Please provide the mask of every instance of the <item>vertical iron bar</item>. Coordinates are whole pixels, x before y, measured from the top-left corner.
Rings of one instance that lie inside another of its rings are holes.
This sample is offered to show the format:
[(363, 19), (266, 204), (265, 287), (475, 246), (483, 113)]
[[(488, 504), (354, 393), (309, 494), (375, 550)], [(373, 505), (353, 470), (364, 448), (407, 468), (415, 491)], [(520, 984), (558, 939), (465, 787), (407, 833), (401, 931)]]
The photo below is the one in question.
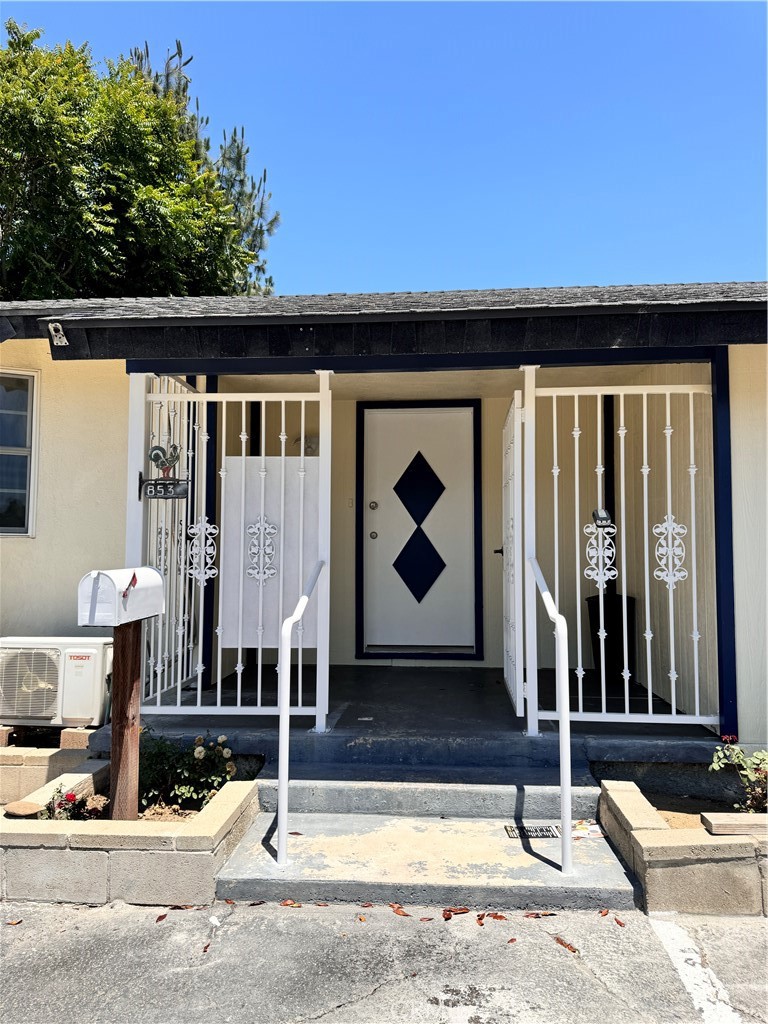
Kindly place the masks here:
[(670, 663), (669, 676), (671, 687), (670, 701), (672, 715), (677, 714), (676, 685), (677, 678), (675, 650), (674, 611), (674, 582), (672, 578), (673, 566), (672, 550), (673, 546), (672, 521), (672, 462), (671, 439), (673, 431), (671, 423), (671, 393), (666, 391), (665, 400), (666, 422), (664, 433), (666, 440), (666, 469), (667, 533), (668, 615), (669, 637), (669, 655)]
[(620, 491), (621, 537), (621, 572), (622, 594), (623, 677), (624, 681), (624, 699), (625, 713), (629, 715), (629, 681), (630, 677), (628, 641), (628, 620), (627, 597), (628, 586), (627, 573), (627, 556), (626, 539), (627, 531), (626, 508), (625, 442), (627, 430), (625, 419), (625, 395), (621, 393), (619, 399), (619, 414), (620, 422), (618, 430), (618, 434), (620, 441)]
[(583, 713), (583, 680), (584, 676), (582, 638), (582, 587), (581, 548), (582, 538), (580, 512), (580, 441), (581, 429), (579, 423), (579, 395), (574, 394), (574, 425), (572, 431), (572, 436), (574, 440), (574, 513), (575, 565), (576, 577), (575, 582), (577, 666), (576, 670), (578, 690), (578, 711)]
[(691, 562), (692, 598), (692, 629), (695, 697), (695, 715), (700, 715), (700, 680), (699, 649), (700, 634), (698, 628), (698, 592), (697, 567), (696, 499), (696, 488), (695, 483), (697, 468), (695, 461), (695, 434), (694, 395), (691, 391), (688, 396), (689, 402), (689, 466), (690, 488), (690, 512)]

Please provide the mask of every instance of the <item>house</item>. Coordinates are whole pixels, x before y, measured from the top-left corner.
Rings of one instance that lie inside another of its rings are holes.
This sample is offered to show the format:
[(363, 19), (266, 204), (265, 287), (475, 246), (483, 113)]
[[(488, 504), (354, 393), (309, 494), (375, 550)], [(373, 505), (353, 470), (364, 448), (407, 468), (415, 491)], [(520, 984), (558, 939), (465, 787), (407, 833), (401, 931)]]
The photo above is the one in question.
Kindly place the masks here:
[(568, 673), (573, 721), (679, 729), (696, 725), (756, 747), (766, 745), (766, 480), (768, 476), (766, 286), (759, 282), (354, 295), (70, 300), (0, 303), (0, 529), (2, 533), (0, 634), (74, 634), (77, 580), (91, 568), (153, 563), (166, 578), (166, 612), (146, 626), (143, 715), (197, 715), (204, 726), (222, 715), (275, 716), (275, 657), (282, 625), (315, 578), (306, 613), (293, 632), (292, 712), (325, 730), (337, 679), (364, 693), (368, 669), (407, 669), (413, 709), (446, 699), (419, 691), (422, 669), (503, 670), (509, 701), (531, 736), (558, 716), (554, 700), (555, 645), (532, 567), (534, 558), (568, 629)]

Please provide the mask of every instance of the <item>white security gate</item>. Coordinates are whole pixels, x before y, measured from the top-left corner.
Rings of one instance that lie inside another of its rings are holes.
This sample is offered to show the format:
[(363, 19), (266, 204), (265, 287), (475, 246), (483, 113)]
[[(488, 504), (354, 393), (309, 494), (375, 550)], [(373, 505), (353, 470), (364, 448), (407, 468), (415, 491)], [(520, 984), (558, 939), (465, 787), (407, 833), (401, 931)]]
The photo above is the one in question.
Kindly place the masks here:
[(523, 520), (525, 558), (536, 557), (558, 608), (568, 621), (570, 643), (571, 717), (577, 720), (692, 723), (719, 726), (714, 551), (713, 454), (710, 385), (651, 385), (565, 388), (535, 388), (535, 369), (529, 367), (522, 420), (524, 476), (514, 455), (519, 394), (515, 396), (504, 433), (505, 619), (505, 675), (519, 713), (519, 650), (522, 619), (517, 604), (519, 588), (524, 589), (526, 710), (529, 731), (536, 733), (539, 719), (554, 719), (554, 650), (549, 622), (538, 621), (529, 582), (522, 588), (516, 570), (522, 556), (515, 543)]
[(524, 566), (522, 552), (522, 393), (516, 391), (503, 431), (502, 520), (504, 658), (504, 679), (517, 715), (524, 715), (523, 610), (523, 590)]
[[(153, 378), (146, 393), (145, 476), (152, 478), (155, 494), (166, 479), (187, 482), (187, 496), (143, 500), (145, 563), (159, 567), (166, 580), (166, 613), (147, 623), (143, 713), (277, 715), (277, 651), (281, 624), (292, 612), (318, 559), (330, 564), (330, 449), (331, 401), (328, 372), (320, 373), (317, 393), (200, 393), (177, 379)], [(318, 730), (324, 729), (328, 703), (329, 572), (325, 568), (297, 634), (291, 713), (315, 717)]]

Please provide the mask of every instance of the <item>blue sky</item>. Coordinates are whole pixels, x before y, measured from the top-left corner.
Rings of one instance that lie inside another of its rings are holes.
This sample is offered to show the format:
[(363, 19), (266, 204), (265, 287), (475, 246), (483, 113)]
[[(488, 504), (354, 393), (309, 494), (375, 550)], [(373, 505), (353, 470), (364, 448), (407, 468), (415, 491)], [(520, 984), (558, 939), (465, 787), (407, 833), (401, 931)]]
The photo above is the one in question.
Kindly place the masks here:
[(577, 3), (496, 3), (18, 2), (3, 0), (2, 16), (44, 28), (46, 43), (88, 41), (96, 58), (113, 57), (147, 40), (157, 65), (178, 37), (192, 62), (192, 84), (217, 145), (223, 128), (244, 124), (255, 172), (265, 165), (282, 225), (270, 244), (269, 265), (278, 293), (345, 292), (655, 282), (762, 279), (766, 272), (766, 8), (760, 3)]

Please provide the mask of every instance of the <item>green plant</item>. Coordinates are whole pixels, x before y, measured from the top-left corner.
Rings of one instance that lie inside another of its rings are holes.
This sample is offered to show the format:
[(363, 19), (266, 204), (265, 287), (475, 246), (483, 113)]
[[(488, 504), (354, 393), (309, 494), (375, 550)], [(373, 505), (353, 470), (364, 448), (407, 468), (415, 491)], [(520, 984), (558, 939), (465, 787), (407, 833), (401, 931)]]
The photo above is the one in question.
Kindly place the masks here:
[(219, 735), (215, 742), (208, 736), (197, 736), (191, 747), (183, 747), (164, 737), (154, 735), (146, 728), (141, 735), (139, 766), (139, 784), (140, 800), (143, 806), (158, 803), (196, 809), (202, 808), (237, 771), (231, 749), (225, 746), (227, 739), (226, 735)]
[(108, 797), (98, 794), (82, 797), (71, 791), (64, 792), (62, 786), (58, 786), (51, 798), (44, 807), (40, 815), (42, 819), (65, 820), (88, 820), (104, 817), (106, 807), (109, 802)]
[(745, 796), (745, 802), (734, 804), (737, 809), (751, 813), (764, 813), (768, 808), (767, 786), (768, 780), (768, 751), (764, 750), (757, 751), (751, 755), (746, 755), (743, 749), (737, 745), (735, 736), (722, 736), (724, 746), (716, 748), (709, 770), (713, 772), (733, 767), (738, 773)]

